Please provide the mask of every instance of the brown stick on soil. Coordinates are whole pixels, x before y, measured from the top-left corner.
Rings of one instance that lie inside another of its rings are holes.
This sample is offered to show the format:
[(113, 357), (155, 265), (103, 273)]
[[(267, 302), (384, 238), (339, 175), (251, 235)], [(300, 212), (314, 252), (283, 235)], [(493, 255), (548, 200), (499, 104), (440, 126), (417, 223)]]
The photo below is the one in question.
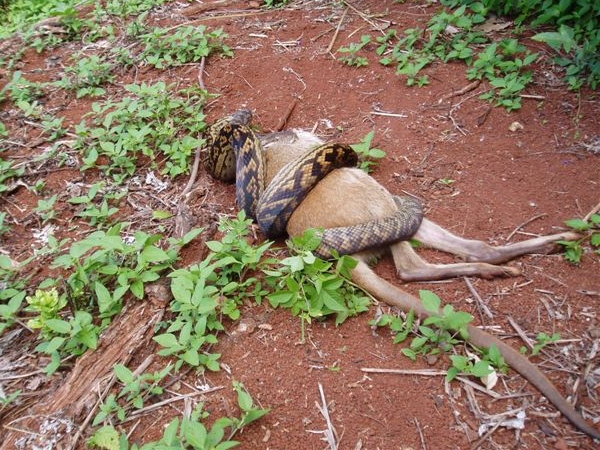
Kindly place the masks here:
[(292, 103), (286, 112), (286, 113), (282, 118), (276, 128), (275, 131), (282, 131), (286, 126), (297, 104), (298, 100), (299, 99), (295, 98), (294, 99)]

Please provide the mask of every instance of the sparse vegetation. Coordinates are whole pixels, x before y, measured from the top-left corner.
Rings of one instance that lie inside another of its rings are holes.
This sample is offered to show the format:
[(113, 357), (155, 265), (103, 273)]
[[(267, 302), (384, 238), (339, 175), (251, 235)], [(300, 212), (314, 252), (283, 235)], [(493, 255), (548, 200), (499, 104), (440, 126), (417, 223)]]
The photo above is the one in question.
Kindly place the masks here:
[[(80, 2), (48, 0), (11, 0), (7, 16), (1, 16), (0, 39), (18, 36), (23, 45), (0, 60), (7, 81), (0, 94), (0, 106), (11, 113), (0, 124), (0, 137), (23, 153), (16, 156), (0, 147), (0, 195), (9, 195), (20, 187), (34, 200), (26, 214), (18, 218), (0, 211), (0, 239), (12, 238), (19, 221), (45, 236), (26, 245), (26, 257), (3, 247), (0, 253), (0, 336), (19, 329), (33, 333), (30, 351), (48, 376), (61, 374), (76, 357), (97, 348), (100, 337), (127, 302), (146, 301), (146, 287), (160, 278), (169, 279), (172, 297), (165, 317), (154, 330), (159, 369), (139, 374), (123, 364), (114, 365), (115, 387), (102, 398), (91, 426), (97, 428), (87, 444), (100, 449), (161, 449), (170, 448), (225, 449), (235, 447), (234, 435), (269, 412), (255, 402), (241, 382), (232, 382), (239, 412), (218, 418), (200, 405), (171, 419), (160, 440), (137, 447), (124, 432), (128, 419), (165, 395), (167, 381), (187, 371), (220, 371), (223, 367), (216, 345), (225, 330), (242, 317), (246, 307), (264, 303), (289, 309), (299, 319), (301, 340), (308, 340), (307, 325), (331, 317), (336, 325), (367, 310), (373, 301), (350, 282), (349, 272), (357, 263), (348, 256), (325, 261), (313, 254), (320, 242), (318, 229), (290, 241), (283, 260), (271, 257), (282, 253), (269, 242), (254, 245), (251, 222), (242, 212), (233, 218), (220, 217), (217, 239), (206, 242), (207, 257), (184, 267), (179, 261), (181, 250), (206, 230), (195, 228), (179, 239), (168, 238), (179, 215), (173, 204), (159, 198), (160, 208), (147, 210), (148, 224), (128, 219), (130, 194), (145, 183), (139, 179), (141, 170), (158, 170), (169, 182), (189, 172), (193, 154), (204, 144), (205, 106), (214, 97), (193, 79), (187, 89), (172, 80), (170, 71), (183, 70), (207, 57), (234, 55), (223, 30), (202, 26), (157, 27), (147, 13), (166, 2), (154, 0), (90, 2), (91, 12), (83, 15)], [(488, 80), (492, 89), (482, 97), (510, 109), (518, 109), (522, 90), (532, 79), (528, 69), (540, 55), (529, 53), (516, 38), (490, 43), (475, 28), (486, 12), (473, 1), (468, 7), (434, 17), (426, 30), (389, 31), (383, 36), (362, 35), (360, 42), (339, 50), (343, 63), (361, 68), (370, 62), (364, 54), (372, 45), (383, 63), (407, 78), (407, 84), (425, 85), (431, 81), (423, 71), (434, 60), (463, 60), (469, 65), (467, 78)], [(439, 311), (440, 301), (433, 293), (422, 292), (423, 303), (436, 314), (415, 329), (415, 316), (409, 313), (405, 322), (393, 315), (383, 316), (378, 323), (394, 330), (396, 343), (413, 336), (410, 346), (402, 351), (410, 358), (456, 350), (456, 343), (473, 317), (448, 306)], [(593, 39), (583, 37), (586, 32), (562, 23), (557, 34), (542, 34), (535, 37), (561, 51), (571, 86), (580, 87), (582, 73), (594, 84)], [(49, 51), (65, 42), (84, 51), (62, 59), (53, 81), (39, 82), (38, 72), (20, 70), (22, 55), (34, 48), (49, 65), (56, 63)], [(572, 220), (566, 224), (586, 235), (580, 241), (564, 243), (569, 261), (580, 262), (587, 244), (600, 253), (600, 217), (594, 214), (586, 224)], [(479, 377), (505, 364), (492, 347), (480, 361), (452, 354), (448, 380), (464, 373)], [(369, 173), (386, 153), (373, 147), (373, 130), (352, 147), (361, 155), (361, 168)], [(46, 182), (45, 175), (68, 165), (83, 172), (59, 187)], [(66, 96), (74, 107), (90, 106), (84, 117), (64, 117), (64, 105), (50, 107), (52, 96)], [(19, 402), (20, 389), (0, 395), (1, 408)], [(36, 23), (51, 16), (55, 32), (39, 32)], [(15, 137), (14, 123), (26, 123), (34, 132)], [(541, 334), (533, 353), (556, 339)], [(266, 7), (283, 7), (288, 1), (265, 0)], [(136, 79), (145, 70), (164, 72), (152, 77)], [(328, 370), (341, 371), (343, 367), (334, 362)], [(124, 74), (135, 82), (119, 84)], [(438, 182), (449, 185), (455, 181), (445, 177)], [(449, 26), (460, 30), (448, 35)]]
[(443, 0), (442, 4), (447, 7), (432, 17), (426, 28), (410, 28), (400, 32), (393, 28), (375, 39), (370, 35), (363, 35), (359, 42), (338, 49), (342, 63), (358, 67), (368, 65), (368, 59), (359, 53), (373, 42), (377, 43), (376, 54), (380, 56), (380, 64), (394, 67), (398, 75), (406, 76), (407, 84), (421, 86), (429, 84), (430, 80), (424, 69), (435, 61), (462, 61), (468, 66), (467, 75), (468, 80), (487, 80), (492, 88), (479, 97), (511, 111), (521, 108), (521, 93), (533, 81), (532, 65), (541, 56), (537, 53), (531, 53), (518, 39), (510, 38), (492, 42), (482, 27), (491, 14), (516, 16), (515, 24), (520, 28), (528, 26), (536, 29), (543, 25), (558, 27), (557, 31), (537, 33), (532, 39), (546, 43), (560, 54), (554, 61), (566, 69), (565, 78), (571, 88), (576, 89), (587, 83), (595, 90), (600, 82), (600, 60), (596, 50), (600, 42), (598, 15), (600, 7), (591, 0), (576, 2), (551, 1), (515, 2), (498, 2), (494, 0)]
[(578, 219), (567, 220), (565, 224), (575, 231), (582, 234), (581, 239), (572, 241), (560, 241), (558, 242), (565, 247), (565, 259), (574, 264), (580, 264), (585, 251), (585, 243), (587, 242), (596, 254), (600, 254), (600, 214), (592, 214), (588, 220)]

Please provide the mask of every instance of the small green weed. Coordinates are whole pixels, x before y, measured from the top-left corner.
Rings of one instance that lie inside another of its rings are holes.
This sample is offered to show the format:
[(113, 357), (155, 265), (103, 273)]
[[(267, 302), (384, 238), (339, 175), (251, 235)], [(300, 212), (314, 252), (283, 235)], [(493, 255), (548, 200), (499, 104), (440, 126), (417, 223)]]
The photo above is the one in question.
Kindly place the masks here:
[(203, 422), (210, 415), (203, 408), (203, 403), (191, 413), (190, 417), (174, 418), (167, 426), (160, 440), (148, 443), (139, 448), (135, 443), (130, 448), (125, 435), (121, 435), (113, 425), (108, 425), (98, 429), (90, 439), (87, 445), (105, 448), (129, 448), (133, 450), (157, 450), (174, 449), (211, 450), (226, 450), (236, 446), (240, 443), (231, 439), (246, 426), (267, 414), (269, 410), (256, 407), (252, 398), (242, 384), (234, 381), (233, 386), (237, 394), (239, 407), (241, 411), (241, 417), (225, 417), (216, 419), (211, 428), (207, 429)]
[(559, 241), (558, 243), (565, 247), (565, 259), (574, 264), (578, 264), (580, 263), (584, 253), (584, 244), (588, 241), (596, 254), (600, 254), (600, 214), (592, 214), (588, 222), (581, 219), (572, 219), (565, 222), (567, 226), (576, 231), (583, 234), (582, 238), (574, 241)]
[[(98, 167), (113, 178), (118, 183), (122, 183), (136, 172), (138, 159), (142, 156), (149, 158), (153, 167), (160, 151), (166, 158), (164, 172), (174, 177), (188, 171), (190, 155), (204, 142), (194, 137), (202, 132), (206, 126), (202, 109), (206, 96), (204, 92), (191, 90), (181, 91), (177, 95), (171, 91), (175, 88), (160, 81), (154, 84), (128, 85), (124, 88), (132, 95), (126, 96), (116, 103), (110, 101), (92, 104), (94, 126), (89, 128), (84, 120), (74, 128), (78, 137), (74, 148), (83, 152), (83, 170)], [(107, 161), (99, 165), (99, 160)]]
[(339, 58), (340, 61), (350, 66), (360, 67), (368, 65), (368, 61), (367, 57), (356, 55), (360, 51), (371, 42), (371, 35), (362, 35), (360, 43), (352, 43), (347, 47), (342, 47), (338, 49), (338, 52), (346, 55)]
[[(445, 305), (440, 311), (441, 301), (437, 295), (430, 291), (420, 290), (420, 297), (425, 309), (431, 313), (418, 328), (418, 335), (413, 338), (409, 347), (401, 350), (403, 354), (414, 361), (420, 355), (435, 355), (452, 350), (458, 343), (468, 338), (468, 325), (472, 322), (473, 318), (470, 314), (459, 311), (455, 311), (452, 305)], [(447, 380), (450, 381), (460, 374), (472, 375), (481, 378), (493, 372), (492, 366), (505, 370), (507, 366), (497, 348), (493, 347), (484, 351), (484, 358), (474, 362), (473, 358), (451, 354), (450, 358), (452, 365), (447, 374)], [(404, 322), (400, 317), (384, 314), (370, 325), (387, 326), (395, 333), (394, 343), (400, 343), (406, 340), (413, 331), (415, 324), (415, 318), (414, 311), (409, 311)]]
[(6, 234), (10, 231), (10, 227), (6, 222), (6, 217), (7, 213), (5, 212), (0, 212), (0, 237), (5, 234)]
[(17, 321), (17, 314), (20, 310), (27, 294), (25, 289), (30, 279), (21, 276), (19, 272), (19, 266), (15, 264), (13, 260), (6, 255), (0, 253), (0, 335)]
[(294, 315), (299, 315), (302, 321), (302, 340), (304, 340), (304, 322), (310, 323), (313, 318), (321, 318), (335, 313), (337, 326), (350, 317), (358, 314), (367, 311), (370, 305), (370, 298), (365, 296), (350, 281), (350, 270), (356, 266), (356, 260), (348, 256), (342, 256), (334, 262), (322, 260), (312, 253), (319, 245), (321, 241), (317, 230), (307, 230), (302, 236), (294, 237), (289, 243), (293, 255), (279, 262), (279, 268), (263, 270), (268, 276), (267, 281), (275, 290), (267, 296), (271, 306), (289, 308)]
[(206, 27), (201, 25), (197, 27), (191, 26), (179, 27), (172, 35), (168, 29), (156, 28), (149, 33), (140, 36), (141, 40), (146, 44), (141, 56), (141, 59), (158, 69), (169, 67), (178, 66), (192, 62), (197, 62), (215, 52), (219, 52), (226, 56), (233, 56), (232, 50), (222, 42), (227, 36), (221, 28), (208, 32)]
[(266, 7), (271, 8), (280, 8), (288, 4), (292, 0), (265, 0), (264, 3)]
[(55, 204), (59, 195), (56, 194), (46, 199), (39, 199), (35, 211), (44, 223), (54, 220), (56, 216)]
[(150, 10), (154, 7), (160, 6), (165, 3), (166, 0), (108, 0), (108, 1), (96, 4), (96, 14), (101, 15), (105, 14), (118, 16), (124, 18), (133, 15), (137, 15)]
[(380, 149), (371, 147), (375, 132), (371, 131), (357, 144), (351, 145), (352, 149), (358, 153), (360, 163), (359, 168), (368, 173), (372, 171), (378, 160), (386, 156), (386, 152)]
[(114, 80), (113, 65), (97, 55), (92, 55), (88, 57), (74, 57), (74, 65), (65, 68), (65, 74), (62, 79), (55, 83), (56, 86), (64, 89), (75, 90), (77, 98), (88, 96), (96, 97), (104, 95), (105, 91), (101, 86)]
[[(119, 200), (127, 194), (126, 190), (122, 190), (111, 193), (104, 191), (104, 182), (98, 182), (91, 186), (87, 194), (85, 195), (74, 197), (68, 200), (69, 203), (83, 205), (83, 209), (75, 214), (80, 217), (88, 218), (90, 226), (100, 226), (109, 222), (109, 218), (120, 210), (114, 206), (109, 206), (109, 200)], [(94, 201), (99, 193), (103, 193), (101, 203), (97, 206)]]
[[(547, 346), (560, 340), (560, 333), (553, 333), (551, 336), (541, 331), (536, 338), (536, 342), (533, 347), (531, 351), (531, 356), (537, 355), (541, 350)], [(523, 346), (519, 351), (523, 354), (527, 354), (527, 347)]]
[(4, 98), (7, 91), (10, 95), (10, 99), (16, 104), (20, 102), (26, 102), (30, 103), (40, 98), (44, 95), (44, 84), (30, 81), (23, 76), (22, 72), (17, 70), (18, 71), (13, 72), (10, 82), (6, 84), (0, 93), (0, 99)]
[[(376, 54), (381, 57), (380, 64), (387, 66), (395, 66), (397, 74), (406, 76), (408, 86), (429, 84), (428, 76), (421, 73), (427, 66), (437, 60), (445, 62), (461, 60), (469, 67), (468, 74), (469, 79), (487, 79), (493, 88), (480, 97), (510, 110), (519, 109), (521, 105), (521, 93), (532, 80), (532, 74), (526, 70), (537, 58), (537, 54), (530, 53), (515, 39), (506, 39), (498, 43), (485, 44), (489, 40), (483, 32), (475, 31), (475, 27), (485, 21), (489, 8), (480, 2), (469, 2), (452, 11), (441, 11), (429, 20), (426, 29), (416, 28), (405, 29), (402, 36), (393, 28), (384, 35), (376, 38), (377, 45)], [(367, 60), (358, 54), (371, 40), (370, 36), (366, 35), (361, 38), (361, 43), (354, 43), (338, 51), (350, 54), (340, 59), (346, 64), (359, 66)], [(481, 51), (475, 50), (482, 47)]]
[(160, 384), (163, 379), (172, 373), (172, 365), (169, 364), (161, 370), (153, 373), (145, 373), (137, 375), (125, 366), (121, 364), (116, 364), (113, 369), (116, 376), (123, 387), (117, 395), (111, 394), (107, 397), (105, 401), (100, 407), (100, 411), (95, 417), (91, 426), (96, 426), (110, 419), (114, 415), (121, 422), (125, 420), (129, 410), (134, 409), (142, 409), (146, 400), (153, 396), (161, 395), (164, 391)]
[(7, 182), (13, 178), (22, 176), (25, 172), (25, 168), (23, 166), (16, 168), (14, 167), (15, 163), (13, 161), (7, 160), (0, 158), (0, 193), (4, 192), (10, 189), (10, 186)]

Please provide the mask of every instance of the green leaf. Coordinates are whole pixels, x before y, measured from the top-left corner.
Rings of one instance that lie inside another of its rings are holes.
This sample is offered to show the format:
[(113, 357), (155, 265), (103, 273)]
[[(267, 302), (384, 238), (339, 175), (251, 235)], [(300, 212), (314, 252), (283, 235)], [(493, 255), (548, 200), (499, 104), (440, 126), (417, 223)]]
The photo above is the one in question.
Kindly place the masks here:
[(71, 330), (71, 325), (67, 321), (59, 319), (47, 319), (45, 322), (45, 326), (51, 330), (57, 333), (62, 334), (69, 334)]
[(157, 335), (153, 337), (153, 340), (163, 347), (168, 348), (180, 346), (176, 336), (174, 334), (168, 333), (164, 333), (166, 334)]
[(170, 211), (162, 210), (154, 210), (152, 213), (152, 219), (158, 220), (162, 220), (167, 219), (173, 216), (173, 215)]
[(186, 440), (189, 445), (193, 448), (198, 449), (202, 449), (206, 447), (207, 431), (203, 424), (198, 422), (193, 421), (184, 418), (182, 424), (182, 433)]
[(585, 231), (589, 229), (590, 225), (585, 221), (581, 219), (572, 219), (570, 220), (564, 221), (566, 225), (571, 228), (578, 231)]
[(253, 409), (249, 411), (248, 411), (244, 417), (243, 418), (243, 426), (245, 426), (259, 419), (264, 416), (270, 412), (270, 409)]
[(236, 391), (238, 395), (238, 404), (241, 409), (246, 412), (251, 410), (253, 406), (253, 400), (249, 393), (248, 393), (239, 382), (234, 385)]
[(143, 299), (145, 294), (144, 289), (144, 283), (140, 280), (134, 280), (136, 281), (132, 282), (129, 288), (135, 297), (139, 299)]
[(135, 379), (135, 378), (132, 371), (130, 370), (125, 366), (121, 364), (116, 364), (113, 369), (117, 377), (122, 383), (126, 385), (132, 383)]
[(441, 303), (441, 299), (437, 295), (431, 291), (427, 290), (420, 290), (419, 295), (425, 309), (429, 312), (438, 314), (440, 307)]
[(168, 254), (162, 249), (155, 246), (147, 246), (142, 251), (141, 255), (144, 261), (149, 262), (159, 262), (168, 261), (170, 258)]
[(118, 431), (112, 425), (108, 425), (98, 429), (92, 436), (88, 441), (88, 445), (95, 447), (98, 447), (104, 450), (120, 450), (120, 446), (119, 442), (120, 436)]

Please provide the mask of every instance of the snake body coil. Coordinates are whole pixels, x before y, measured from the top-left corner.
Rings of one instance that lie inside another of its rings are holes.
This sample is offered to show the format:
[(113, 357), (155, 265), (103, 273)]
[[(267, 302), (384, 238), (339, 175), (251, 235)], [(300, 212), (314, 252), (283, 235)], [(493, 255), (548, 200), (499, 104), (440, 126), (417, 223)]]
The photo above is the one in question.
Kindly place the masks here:
[[(210, 127), (205, 164), (207, 171), (214, 177), (224, 181), (236, 180), (236, 197), (239, 207), (258, 223), (269, 239), (285, 234), (287, 222), (296, 208), (320, 180), (336, 168), (356, 166), (359, 157), (349, 145), (331, 143), (320, 145), (298, 156), (286, 164), (275, 176), (266, 188), (265, 185), (266, 164), (261, 139), (250, 129), (251, 111), (241, 110), (228, 117), (217, 122)], [(411, 197), (394, 197), (399, 210), (392, 216), (346, 227), (332, 228), (323, 231), (321, 244), (315, 252), (323, 258), (331, 257), (334, 250), (340, 254), (350, 254), (366, 249), (410, 238), (420, 226), (423, 216), (421, 204)]]

